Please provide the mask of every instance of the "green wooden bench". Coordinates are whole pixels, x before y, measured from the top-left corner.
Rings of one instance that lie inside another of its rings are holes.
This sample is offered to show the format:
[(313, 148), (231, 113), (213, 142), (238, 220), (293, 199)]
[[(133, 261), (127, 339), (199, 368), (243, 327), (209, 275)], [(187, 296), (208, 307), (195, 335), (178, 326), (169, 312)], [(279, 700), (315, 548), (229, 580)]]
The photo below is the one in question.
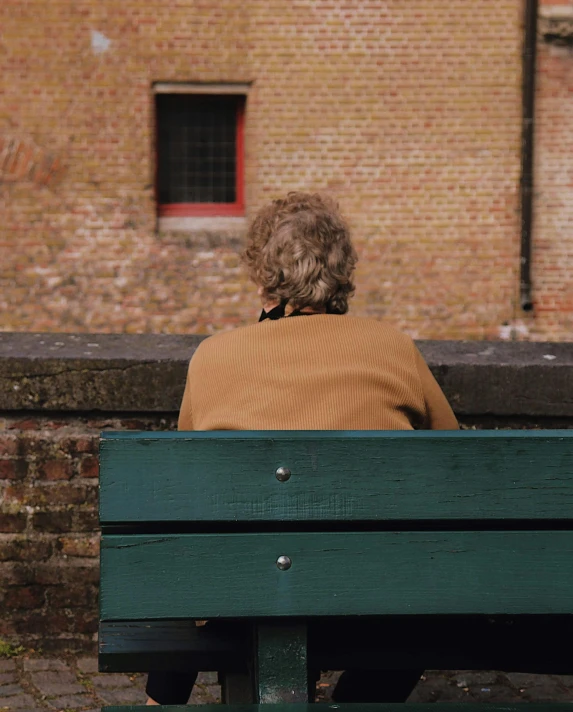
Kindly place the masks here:
[[(308, 701), (309, 669), (491, 669), (572, 674), (573, 664), (568, 657), (573, 622), (573, 431), (375, 432), (223, 432), (185, 433), (104, 433), (101, 443), (100, 517), (102, 530), (101, 567), (100, 670), (107, 671), (186, 670), (220, 670), (224, 702), (234, 705), (272, 704), (299, 712)], [(514, 705), (467, 705), (459, 710), (514, 710)], [(457, 704), (413, 705), (414, 710), (458, 710)], [(364, 711), (366, 705), (343, 705), (351, 712)], [(143, 707), (112, 707), (116, 712), (148, 709)], [(402, 705), (370, 705), (389, 712)], [(195, 627), (193, 620), (215, 621), (204, 627)], [(551, 710), (570, 710), (570, 705), (554, 704)], [(528, 710), (547, 709), (548, 705), (531, 705)]]

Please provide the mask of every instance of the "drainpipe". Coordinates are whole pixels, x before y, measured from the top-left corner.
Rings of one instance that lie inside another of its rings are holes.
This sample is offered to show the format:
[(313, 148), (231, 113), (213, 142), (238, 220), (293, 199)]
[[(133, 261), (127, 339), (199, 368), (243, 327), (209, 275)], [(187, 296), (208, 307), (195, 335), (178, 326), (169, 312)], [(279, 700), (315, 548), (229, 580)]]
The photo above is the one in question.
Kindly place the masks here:
[(536, 56), (538, 0), (526, 0), (523, 50), (522, 89), (522, 150), (520, 190), (521, 206), (521, 242), (520, 265), (520, 305), (522, 310), (528, 312), (533, 310), (531, 271), (531, 250), (533, 203), (534, 124)]

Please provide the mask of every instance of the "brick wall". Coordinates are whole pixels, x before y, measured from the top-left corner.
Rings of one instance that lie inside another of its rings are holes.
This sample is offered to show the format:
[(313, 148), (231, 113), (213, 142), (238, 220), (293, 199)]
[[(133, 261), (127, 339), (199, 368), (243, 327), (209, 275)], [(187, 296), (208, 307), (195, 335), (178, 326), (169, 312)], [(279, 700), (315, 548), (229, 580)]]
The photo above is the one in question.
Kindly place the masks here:
[[(253, 321), (257, 312), (256, 298), (238, 266), (242, 224), (223, 230), (208, 223), (183, 231), (155, 231), (152, 82), (252, 82), (246, 117), (246, 217), (268, 199), (295, 188), (328, 190), (338, 197), (352, 225), (361, 258), (354, 312), (386, 319), (420, 338), (492, 338), (511, 335), (511, 325), (518, 324), (519, 203), (522, 0), (395, 0), (353, 3), (337, 0), (184, 2), (87, 0), (70, 5), (46, 0), (5, 0), (0, 4), (1, 39), (0, 194), (3, 215), (0, 237), (0, 330), (205, 333)], [(531, 338), (569, 338), (562, 302), (551, 315), (541, 309), (527, 325)], [(536, 280), (542, 289), (564, 254), (548, 249), (537, 265)], [(553, 227), (546, 227), (547, 240), (554, 240)]]
[(537, 315), (532, 324), (532, 331), (537, 336), (544, 332), (571, 341), (573, 332), (573, 202), (571, 198), (573, 186), (573, 2), (569, 0), (542, 3), (541, 9), (537, 83), (535, 191), (536, 195), (534, 225), (533, 273)]
[(99, 433), (105, 429), (162, 429), (174, 427), (175, 418), (147, 417), (134, 418), (102, 417), (75, 417), (63, 414), (41, 417), (34, 413), (11, 417), (0, 413), (0, 490), (2, 503), (0, 513), (0, 593), (3, 614), (0, 620), (0, 636), (24, 642), (28, 645), (45, 649), (89, 646), (97, 629), (98, 558), (99, 546), (97, 506), (98, 461), (97, 456)]
[[(100, 431), (121, 429), (160, 430), (175, 428), (177, 411), (184, 386), (187, 363), (200, 340), (196, 337), (93, 335), (56, 335), (39, 338), (30, 334), (0, 334), (0, 563), (0, 637), (43, 650), (92, 647), (97, 625), (98, 539), (97, 516), (97, 445)], [(514, 428), (573, 427), (573, 403), (562, 395), (569, 392), (573, 368), (573, 347), (569, 344), (490, 343), (422, 342), (418, 344), (465, 427), (509, 427)]]

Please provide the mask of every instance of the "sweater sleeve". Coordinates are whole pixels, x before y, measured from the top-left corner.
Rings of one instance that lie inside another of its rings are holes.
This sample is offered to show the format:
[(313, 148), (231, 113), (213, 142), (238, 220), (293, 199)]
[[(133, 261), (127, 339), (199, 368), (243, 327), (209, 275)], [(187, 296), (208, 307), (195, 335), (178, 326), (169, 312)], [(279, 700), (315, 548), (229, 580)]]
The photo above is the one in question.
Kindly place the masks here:
[(190, 380), (189, 369), (188, 371), (184, 393), (180, 409), (178, 423), (178, 431), (190, 431), (194, 429), (192, 415), (190, 389)]
[(416, 348), (415, 352), (416, 364), (422, 387), (426, 410), (426, 415), (425, 428), (435, 430), (457, 430), (459, 427), (455, 416), (445, 396), (419, 351)]

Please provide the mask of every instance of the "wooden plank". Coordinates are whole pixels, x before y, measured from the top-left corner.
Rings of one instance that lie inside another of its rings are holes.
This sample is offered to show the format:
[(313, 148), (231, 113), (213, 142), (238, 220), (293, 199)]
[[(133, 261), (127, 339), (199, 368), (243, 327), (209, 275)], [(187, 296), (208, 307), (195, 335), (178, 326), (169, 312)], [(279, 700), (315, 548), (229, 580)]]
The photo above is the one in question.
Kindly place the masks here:
[(154, 670), (186, 671), (190, 670), (213, 671), (225, 670), (237, 673), (246, 671), (251, 647), (249, 634), (244, 627), (228, 623), (224, 626), (196, 626), (194, 621), (124, 621), (117, 623), (100, 623), (99, 636), (99, 668), (101, 672), (114, 671), (132, 672)]
[[(554, 642), (573, 638), (573, 621), (571, 616), (527, 616), (518, 617), (416, 616), (309, 619), (308, 648), (309, 666), (314, 669), (340, 670), (355, 667), (368, 670), (387, 669), (449, 669), (494, 670), (555, 674), (573, 674), (573, 663)], [(220, 670), (235, 676), (246, 669), (250, 653), (250, 626), (238, 627), (222, 619), (197, 629), (187, 621), (107, 622), (100, 624), (100, 670), (114, 672), (144, 672), (150, 670)], [(234, 698), (228, 701), (236, 704), (242, 700)], [(201, 632), (201, 636), (193, 635), (193, 629)], [(232, 680), (231, 685), (234, 691), (237, 680)], [(250, 695), (244, 702), (253, 701)]]
[(310, 700), (309, 677), (307, 647), (307, 626), (305, 621), (283, 620), (257, 623), (254, 630), (255, 642), (255, 653), (254, 660), (257, 701), (262, 704), (293, 703), (304, 703)]
[[(101, 620), (141, 619), (294, 616), (439, 614), (573, 614), (573, 531), (447, 531), (443, 532), (339, 532), (213, 535), (208, 534), (104, 536), (101, 551)], [(280, 571), (276, 564), (282, 554), (291, 557), (292, 567)]]
[[(572, 519), (573, 509), (573, 431), (500, 431), (274, 432), (160, 433), (104, 433), (101, 442), (100, 513), (102, 523), (149, 521), (231, 521), (235, 522), (311, 520), (538, 519)], [(274, 473), (279, 466), (287, 466), (293, 473), (288, 481), (279, 482)]]

